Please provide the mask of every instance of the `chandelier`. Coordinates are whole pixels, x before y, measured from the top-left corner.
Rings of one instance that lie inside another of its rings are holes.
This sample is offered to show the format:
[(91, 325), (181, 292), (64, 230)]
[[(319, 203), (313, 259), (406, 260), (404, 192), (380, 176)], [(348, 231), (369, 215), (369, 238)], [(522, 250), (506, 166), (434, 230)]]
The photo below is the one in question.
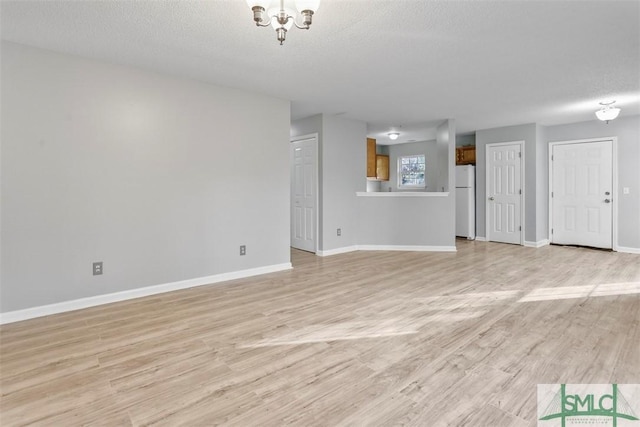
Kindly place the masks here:
[(599, 103), (603, 107), (595, 113), (599, 120), (604, 121), (608, 124), (610, 120), (617, 118), (621, 110), (613, 105), (617, 101), (604, 101)]
[(253, 12), (253, 19), (258, 27), (267, 27), (271, 25), (275, 30), (277, 35), (277, 39), (281, 46), (286, 38), (287, 31), (294, 25), (300, 29), (309, 29), (312, 22), (312, 16), (318, 8), (320, 0), (295, 0), (295, 6), (302, 16), (302, 24), (298, 24), (295, 17), (296, 13), (291, 7), (291, 1), (278, 0), (279, 6), (275, 7), (270, 7), (273, 2), (272, 0), (247, 0), (247, 3)]

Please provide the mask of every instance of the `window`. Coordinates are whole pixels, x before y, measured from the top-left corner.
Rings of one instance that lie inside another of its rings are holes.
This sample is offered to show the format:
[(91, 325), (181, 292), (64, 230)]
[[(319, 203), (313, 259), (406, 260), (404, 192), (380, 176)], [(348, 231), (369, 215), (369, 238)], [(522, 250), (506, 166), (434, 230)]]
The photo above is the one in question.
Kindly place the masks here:
[(398, 188), (425, 188), (425, 155), (412, 155), (410, 156), (400, 156), (398, 160)]

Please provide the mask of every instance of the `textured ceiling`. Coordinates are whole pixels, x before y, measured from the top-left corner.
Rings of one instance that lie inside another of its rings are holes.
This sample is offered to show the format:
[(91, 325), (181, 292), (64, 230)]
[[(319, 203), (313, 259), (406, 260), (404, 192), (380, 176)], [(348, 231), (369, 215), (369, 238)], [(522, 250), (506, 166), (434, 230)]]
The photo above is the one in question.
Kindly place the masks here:
[(259, 92), (292, 101), (292, 119), (320, 113), (335, 114), (368, 122), (371, 135), (380, 136), (399, 126), (404, 139), (426, 139), (434, 123), (455, 117), (458, 132), (535, 122), (545, 125), (591, 120), (600, 100), (617, 99), (623, 115), (640, 114), (640, 1), (518, 0), (489, 1), (389, 0), (323, 0), (309, 32), (292, 28), (284, 45), (280, 47), (271, 28), (256, 28), (245, 0), (187, 1), (0, 1), (2, 39), (33, 46)]

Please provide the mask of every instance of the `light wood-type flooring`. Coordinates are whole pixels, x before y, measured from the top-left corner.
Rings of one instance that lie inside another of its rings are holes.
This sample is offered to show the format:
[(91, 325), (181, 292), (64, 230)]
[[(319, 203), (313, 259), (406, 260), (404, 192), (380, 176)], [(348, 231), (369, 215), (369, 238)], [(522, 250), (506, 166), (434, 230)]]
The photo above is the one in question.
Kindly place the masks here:
[(323, 258), (299, 251), (292, 251), (294, 270), (159, 295), (0, 326), (1, 351), (0, 368), (0, 426), (25, 425), (62, 426), (92, 425), (237, 426), (535, 426), (537, 417), (536, 386), (542, 383), (640, 383), (640, 256), (579, 248), (547, 247), (536, 249), (501, 244), (458, 240), (458, 253), (396, 252), (356, 252)]

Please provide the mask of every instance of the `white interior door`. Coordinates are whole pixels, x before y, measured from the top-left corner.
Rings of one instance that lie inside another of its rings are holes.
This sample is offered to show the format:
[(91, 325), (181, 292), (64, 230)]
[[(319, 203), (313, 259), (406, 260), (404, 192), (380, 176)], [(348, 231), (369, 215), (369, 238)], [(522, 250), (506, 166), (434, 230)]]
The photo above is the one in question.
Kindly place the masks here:
[(290, 145), (291, 183), (291, 247), (316, 253), (316, 227), (317, 173), (317, 137), (293, 141)]
[(612, 249), (612, 194), (613, 188), (612, 141), (559, 144), (552, 145), (551, 172), (551, 243), (586, 246)]
[(522, 244), (522, 162), (522, 146), (519, 142), (514, 144), (505, 144), (487, 145), (487, 240), (497, 242), (516, 244)]

